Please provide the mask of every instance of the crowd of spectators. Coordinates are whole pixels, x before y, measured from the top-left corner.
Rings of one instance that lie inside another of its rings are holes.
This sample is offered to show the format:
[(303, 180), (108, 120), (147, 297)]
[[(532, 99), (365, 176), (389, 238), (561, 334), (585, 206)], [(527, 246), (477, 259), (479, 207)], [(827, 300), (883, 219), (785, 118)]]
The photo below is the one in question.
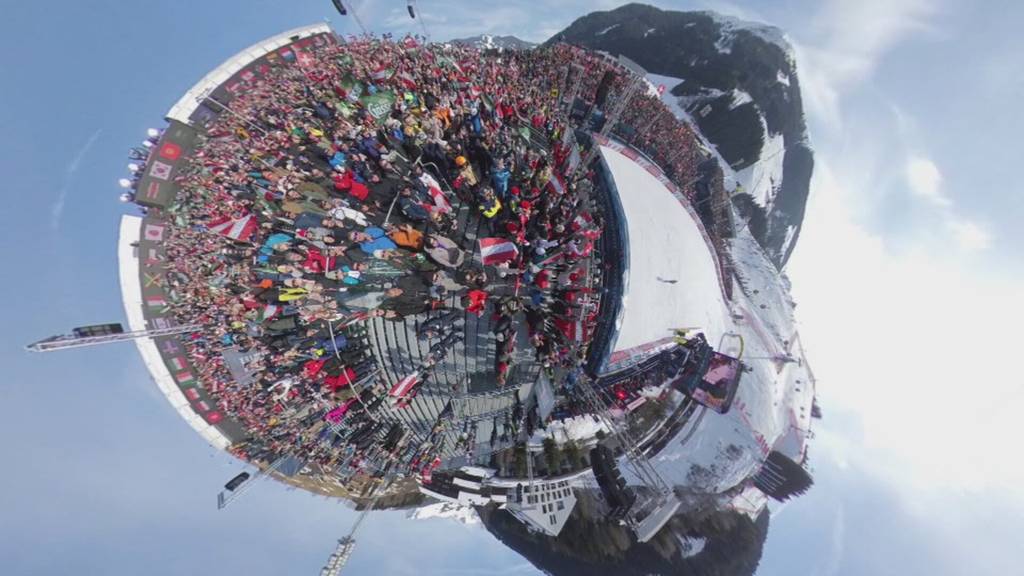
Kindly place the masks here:
[[(223, 412), (243, 425), (250, 438), (231, 449), (242, 458), (266, 460), (288, 454), (344, 478), (358, 471), (379, 473), (394, 464), (418, 470), (435, 464), (445, 433), (444, 417), (426, 435), (404, 429), (387, 411), (407, 405), (439, 361), (464, 337), (460, 323), (465, 314), (488, 315), (498, 344), (494, 362), (495, 385), (504, 387), (520, 341), (529, 342), (534, 358), (550, 372), (586, 354), (586, 326), (593, 321), (597, 295), (588, 290), (593, 244), (600, 234), (602, 216), (587, 199), (586, 172), (567, 180), (563, 174), (569, 153), (561, 144), (567, 116), (560, 106), (559, 52), (533, 51), (485, 55), (472, 48), (370, 38), (306, 49), (296, 64), (275, 66), (237, 90), (229, 108), (202, 126), (198, 143), (177, 180), (182, 192), (163, 216), (172, 222), (165, 245), (170, 307), (179, 322), (206, 327), (185, 343), (200, 380)], [(404, 320), (418, 318), (421, 338), (430, 341), (430, 356), (400, 382), (384, 382), (367, 337), (368, 319)], [(219, 352), (235, 347), (259, 358), (245, 367), (254, 377), (246, 385), (233, 379)], [(484, 236), (514, 243), (513, 256), (495, 264), (480, 259), (474, 242)], [(361, 95), (393, 95), (387, 110), (375, 110)], [(469, 445), (475, 430), (463, 430), (462, 444)]]
[[(693, 200), (693, 183), (698, 175), (698, 166), (705, 158), (692, 129), (687, 123), (677, 118), (661, 99), (657, 89), (644, 80), (641, 89), (635, 93), (613, 130), (617, 138), (639, 150), (657, 163), (671, 180)], [(575, 90), (575, 95), (588, 104), (595, 102), (602, 82), (610, 72), (607, 100), (611, 102), (626, 92), (629, 85), (637, 75), (609, 56), (566, 44), (556, 44), (552, 50), (571, 86), (568, 90)]]
[[(528, 51), (482, 52), (468, 46), (429, 44), (383, 37), (307, 46), (294, 63), (274, 66), (242, 84), (225, 110), (199, 126), (198, 142), (177, 178), (182, 192), (165, 212), (149, 213), (171, 223), (165, 242), (170, 308), (179, 323), (205, 327), (184, 343), (199, 380), (225, 414), (242, 424), (249, 437), (230, 448), (242, 458), (265, 461), (288, 455), (342, 480), (358, 473), (380, 474), (393, 467), (430, 474), (446, 441), (469, 453), (477, 443), (475, 427), (451, 421), (451, 404), (427, 430), (406, 429), (393, 415), (414, 400), (440, 362), (464, 340), (468, 314), (487, 319), (496, 344), (491, 373), (496, 387), (509, 386), (513, 365), (526, 354), (555, 381), (556, 370), (569, 375), (586, 362), (601, 297), (600, 239), (607, 214), (594, 196), (594, 175), (587, 166), (570, 175), (570, 93), (591, 104), (606, 72), (613, 72), (608, 99), (614, 101), (632, 80), (628, 71), (604, 56), (565, 45)], [(686, 194), (702, 157), (693, 133), (655, 96), (642, 91), (625, 110), (617, 136), (654, 159)], [(416, 320), (416, 337), (428, 343), (429, 354), (398, 382), (387, 381), (370, 342), (370, 322)], [(496, 418), (489, 444), (504, 444), (530, 421), (517, 401), (518, 412)], [(244, 367), (253, 377), (239, 383), (224, 364), (222, 350), (240, 349), (255, 359)], [(505, 258), (489, 259), (477, 249), (484, 238), (513, 245)]]

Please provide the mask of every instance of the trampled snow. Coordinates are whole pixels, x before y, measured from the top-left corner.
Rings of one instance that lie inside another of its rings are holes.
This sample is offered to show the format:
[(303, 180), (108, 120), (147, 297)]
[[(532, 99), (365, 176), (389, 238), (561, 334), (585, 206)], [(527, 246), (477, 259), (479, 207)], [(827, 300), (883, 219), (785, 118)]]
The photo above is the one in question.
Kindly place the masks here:
[[(804, 457), (814, 394), (813, 377), (803, 355), (785, 282), (748, 230), (741, 228), (729, 243), (739, 278), (732, 303), (725, 303), (718, 285), (719, 278), (709, 249), (692, 217), (657, 179), (632, 160), (608, 147), (601, 150), (614, 178), (626, 218), (630, 245), (628, 283), (623, 321), (615, 348), (624, 349), (667, 336), (671, 327), (701, 326), (713, 347), (741, 358), (748, 369), (742, 376), (731, 411), (724, 415), (701, 408), (658, 455), (651, 460), (668, 482), (710, 495), (744, 486), (773, 448), (800, 462)], [(753, 509), (763, 507), (763, 500), (753, 499)], [(658, 281), (658, 277), (679, 280), (674, 284)]]
[(682, 327), (701, 327), (713, 342), (725, 332), (724, 320), (729, 316), (718, 282), (719, 277), (711, 251), (692, 216), (657, 178), (631, 159), (610, 148), (602, 146), (601, 151), (613, 175), (625, 216), (629, 239), (629, 261), (628, 284), (624, 298), (624, 316), (614, 350), (623, 350), (671, 335), (671, 329)]
[(612, 30), (620, 26), (620, 25), (621, 24), (617, 23), (613, 25), (603, 29), (597, 32), (596, 35), (599, 36), (603, 35)]

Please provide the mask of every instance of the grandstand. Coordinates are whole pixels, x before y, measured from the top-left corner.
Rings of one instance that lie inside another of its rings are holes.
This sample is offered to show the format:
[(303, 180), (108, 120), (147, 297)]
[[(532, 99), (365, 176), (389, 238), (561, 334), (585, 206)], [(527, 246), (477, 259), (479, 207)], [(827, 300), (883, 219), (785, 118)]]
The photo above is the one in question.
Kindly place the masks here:
[[(503, 153), (524, 166), (512, 176), (538, 204), (555, 198), (539, 217), (510, 190), (503, 198), (510, 216), (496, 224), (474, 190), (464, 188), (466, 154), (477, 167), (492, 152), (466, 146), (434, 160), (390, 155), (408, 184), (413, 168), (425, 170), (447, 205), (444, 233), (468, 268), (487, 270), (487, 305), (477, 310), (466, 303), (468, 283), (443, 292), (430, 285), (429, 304), (410, 313), (389, 314), (325, 304), (311, 297), (337, 292), (337, 305), (352, 285), (325, 289), (327, 270), (350, 253), (324, 241), (314, 250), (296, 216), (281, 209), (298, 187), (272, 172), (289, 172), (322, 145), (331, 151), (321, 160), (335, 180), (359, 171), (367, 189), (379, 183), (387, 165), (366, 169), (364, 156), (375, 150), (358, 131), (323, 139), (324, 126), (340, 113), (303, 102), (293, 107), (286, 137), (270, 136), (276, 110), (258, 108), (267, 81), (328, 78), (323, 69), (368, 56), (367, 39), (342, 41), (324, 24), (287, 31), (246, 49), (206, 75), (172, 107), (133, 185), (135, 201), (146, 215), (122, 220), (119, 250), (122, 295), (131, 331), (170, 327), (189, 319), (205, 328), (192, 335), (138, 339), (136, 343), (157, 385), (175, 409), (206, 441), (303, 488), (348, 497), (370, 493), (376, 480), (417, 477), (429, 495), (453, 478), (451, 471), (477, 466), (496, 471), (491, 482), (533, 485), (535, 464), (548, 478), (588, 474), (586, 457), (570, 463), (538, 450), (550, 420), (605, 412), (614, 401), (607, 390), (631, 378), (671, 396), (668, 366), (679, 346), (672, 338), (675, 329), (698, 329), (714, 344), (737, 332), (732, 272), (720, 256), (722, 244), (694, 209), (689, 196), (651, 157), (611, 135), (639, 79), (620, 76), (606, 84), (602, 110), (594, 106), (599, 86), (582, 91), (583, 111), (574, 125), (567, 113), (581, 107), (551, 95), (571, 93), (555, 71), (563, 52), (522, 58), (522, 67), (550, 85), (552, 118), (526, 108), (511, 111), (521, 124)], [(415, 135), (401, 131), (427, 104), (403, 104), (416, 83), (410, 72), (366, 68), (381, 86), (367, 92), (349, 76), (332, 88), (337, 110), (351, 111), (397, 151)], [(671, 445), (736, 423), (710, 416), (689, 397), (674, 404), (634, 442), (624, 431), (616, 448), (628, 458), (664, 457)], [(768, 398), (775, 384), (764, 370), (753, 375), (760, 389), (741, 391), (738, 401), (752, 450), (730, 483), (755, 476), (781, 431)], [(218, 280), (215, 293), (234, 306), (233, 312), (211, 311), (204, 287), (189, 298), (181, 293), (194, 278), (173, 260), (198, 256), (172, 243), (184, 237), (206, 247)], [(340, 183), (331, 197), (373, 216), (359, 231), (413, 222), (429, 235), (443, 226), (412, 221), (401, 193), (392, 191), (382, 204), (342, 193)], [(686, 476), (661, 463), (658, 472), (671, 477), (642, 530), (649, 539), (679, 507), (670, 490)], [(207, 192), (198, 182), (222, 186), (217, 202), (237, 203), (219, 232), (211, 232), (217, 207), (200, 206), (198, 223), (182, 214)], [(272, 142), (268, 150), (224, 162), (209, 156), (223, 141)], [(480, 241), (491, 236), (516, 244), (517, 261), (485, 262)], [(304, 248), (282, 267), (260, 266), (260, 258), (280, 256), (270, 240), (280, 233)], [(481, 100), (475, 85), (452, 80), (454, 95), (491, 108), (490, 131), (509, 131), (493, 119), (502, 104)], [(787, 437), (788, 453), (804, 454), (805, 424), (796, 421)], [(415, 62), (422, 47), (410, 38), (383, 46)], [(407, 261), (357, 243), (364, 259), (409, 265)], [(563, 229), (551, 255), (537, 249), (558, 226)], [(461, 78), (476, 65), (469, 59), (452, 63), (452, 78)], [(298, 318), (290, 328), (270, 328), (275, 313)], [(466, 105), (464, 123), (481, 122), (476, 104)], [(687, 158), (673, 157), (673, 173), (692, 169)], [(593, 380), (596, 393), (587, 398), (575, 383)], [(462, 131), (449, 131), (446, 138), (480, 144)], [(507, 464), (517, 457), (528, 460), (525, 475)], [(343, 367), (326, 377), (318, 371), (334, 360)], [(450, 332), (424, 330), (429, 324), (444, 321)], [(582, 442), (589, 447), (601, 443), (594, 432)], [(298, 305), (277, 295), (310, 297)], [(387, 120), (397, 120), (398, 132), (387, 132)], [(287, 373), (276, 368), (287, 361), (296, 368)], [(379, 108), (384, 87), (393, 97)], [(338, 334), (352, 347), (340, 352)], [(412, 482), (387, 484), (409, 491)], [(291, 137), (295, 146), (274, 150)], [(781, 485), (773, 475), (763, 485)]]

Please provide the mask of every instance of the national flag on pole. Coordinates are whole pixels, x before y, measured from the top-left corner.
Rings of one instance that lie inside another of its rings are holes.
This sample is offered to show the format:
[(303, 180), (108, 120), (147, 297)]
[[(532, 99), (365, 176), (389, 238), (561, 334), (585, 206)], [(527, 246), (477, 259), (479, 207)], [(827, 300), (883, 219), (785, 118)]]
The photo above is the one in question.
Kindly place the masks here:
[(371, 73), (371, 78), (378, 81), (387, 79), (391, 77), (394, 73), (394, 71), (385, 67), (382, 67)]
[(450, 213), (452, 210), (451, 205), (436, 179), (425, 171), (419, 178), (420, 182), (428, 189), (428, 193), (433, 203), (433, 204), (427, 204), (423, 207), (431, 212)]
[(577, 232), (585, 229), (589, 228), (593, 221), (592, 217), (587, 213), (581, 213), (574, 219), (571, 225), (572, 230)]
[(415, 386), (419, 380), (419, 376), (418, 372), (414, 372), (398, 381), (391, 389), (389, 392), (390, 397), (401, 398), (407, 395)]
[(258, 312), (257, 317), (257, 321), (262, 322), (274, 317), (281, 311), (281, 307), (273, 304), (266, 304), (263, 309)]
[(459, 64), (452, 59), (444, 56), (438, 56), (438, 62), (442, 64), (450, 66), (462, 75), (463, 71)]
[(515, 243), (504, 238), (488, 237), (479, 240), (482, 263), (485, 265), (494, 265), (514, 260), (518, 256), (519, 252)]
[(430, 196), (433, 201), (434, 205), (431, 211), (446, 214), (452, 211), (451, 205), (443, 191), (437, 187), (430, 187), (429, 192)]
[(245, 242), (251, 237), (258, 227), (256, 220), (250, 213), (240, 218), (234, 219), (227, 217), (223, 217), (212, 222), (208, 225), (208, 229), (213, 232), (227, 237), (233, 240)]
[(405, 72), (399, 72), (396, 76), (405, 88), (411, 90), (415, 89), (417, 85), (413, 77)]

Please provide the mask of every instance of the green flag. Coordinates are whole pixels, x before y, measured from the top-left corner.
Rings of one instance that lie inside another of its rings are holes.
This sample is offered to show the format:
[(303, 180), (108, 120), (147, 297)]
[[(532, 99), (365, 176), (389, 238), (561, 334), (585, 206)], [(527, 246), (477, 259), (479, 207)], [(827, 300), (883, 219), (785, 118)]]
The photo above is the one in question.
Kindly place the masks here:
[(381, 124), (388, 116), (396, 99), (395, 93), (391, 91), (380, 91), (375, 94), (365, 94), (360, 99), (363, 105), (377, 124)]
[(365, 90), (363, 84), (357, 81), (350, 75), (348, 75), (341, 81), (341, 87), (346, 91), (348, 99), (353, 102), (359, 100)]
[(353, 64), (354, 60), (351, 54), (345, 53), (337, 57), (337, 61), (338, 65), (346, 68), (350, 68)]

